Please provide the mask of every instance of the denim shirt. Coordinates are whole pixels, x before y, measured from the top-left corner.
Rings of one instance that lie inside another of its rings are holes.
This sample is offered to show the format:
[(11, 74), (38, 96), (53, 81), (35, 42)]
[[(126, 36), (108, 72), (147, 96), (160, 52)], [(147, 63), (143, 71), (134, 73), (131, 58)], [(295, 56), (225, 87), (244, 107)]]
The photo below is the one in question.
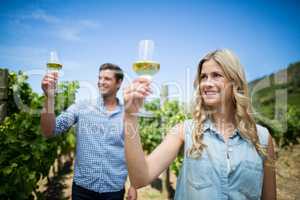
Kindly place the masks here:
[[(263, 166), (264, 158), (258, 154), (254, 146), (240, 135), (238, 130), (235, 130), (233, 135), (225, 142), (222, 135), (218, 132), (210, 120), (206, 120), (204, 124), (204, 134), (203, 141), (207, 146), (203, 151), (201, 156), (199, 159), (190, 157), (185, 154), (181, 171), (178, 178), (175, 199), (176, 200), (257, 200), (261, 198), (264, 172), (263, 174)], [(190, 119), (184, 122), (185, 136), (185, 153), (192, 145), (192, 136), (193, 123)], [(267, 148), (269, 134), (267, 129), (257, 124), (257, 129), (259, 141), (263, 148)]]

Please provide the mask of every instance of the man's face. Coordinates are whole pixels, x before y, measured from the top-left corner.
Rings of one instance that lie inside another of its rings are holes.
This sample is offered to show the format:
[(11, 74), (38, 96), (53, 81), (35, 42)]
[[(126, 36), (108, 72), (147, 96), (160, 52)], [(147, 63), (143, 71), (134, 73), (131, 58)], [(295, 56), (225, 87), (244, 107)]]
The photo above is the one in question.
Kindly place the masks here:
[(117, 81), (115, 76), (115, 72), (112, 70), (107, 69), (105, 70), (100, 71), (98, 79), (98, 86), (103, 97), (107, 97), (110, 96), (115, 95), (120, 87), (122, 82), (121, 80)]

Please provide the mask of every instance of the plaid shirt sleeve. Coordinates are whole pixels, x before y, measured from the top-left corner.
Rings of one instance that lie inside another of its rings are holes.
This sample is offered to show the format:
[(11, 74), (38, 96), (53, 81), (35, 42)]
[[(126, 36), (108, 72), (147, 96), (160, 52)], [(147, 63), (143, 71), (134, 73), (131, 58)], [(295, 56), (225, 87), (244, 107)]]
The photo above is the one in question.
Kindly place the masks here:
[(67, 110), (62, 112), (56, 119), (55, 134), (56, 135), (58, 135), (65, 132), (73, 125), (77, 122), (78, 114), (78, 109), (76, 105), (74, 104), (67, 109)]

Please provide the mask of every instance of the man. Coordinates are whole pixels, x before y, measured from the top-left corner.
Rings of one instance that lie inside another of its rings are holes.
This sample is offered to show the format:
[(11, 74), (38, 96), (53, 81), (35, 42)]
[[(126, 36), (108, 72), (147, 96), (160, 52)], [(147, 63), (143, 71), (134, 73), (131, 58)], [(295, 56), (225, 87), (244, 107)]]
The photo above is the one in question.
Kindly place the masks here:
[[(45, 94), (45, 102), (43, 111), (41, 115), (41, 126), (43, 134), (46, 138), (58, 135), (68, 130), (72, 125), (76, 124), (76, 154), (72, 192), (72, 199), (75, 200), (79, 199), (122, 200), (125, 192), (124, 187), (127, 175), (127, 169), (125, 161), (124, 150), (123, 119), (123, 107), (116, 96), (119, 89), (122, 83), (124, 75), (120, 67), (110, 63), (105, 63), (99, 67), (98, 87), (100, 92), (99, 97), (95, 103), (77, 103), (70, 106), (67, 110), (63, 112), (56, 118), (54, 111), (54, 92), (58, 77), (57, 73), (50, 73), (46, 74), (42, 81), (42, 88)], [(136, 189), (130, 188), (128, 192), (128, 199), (136, 199)]]

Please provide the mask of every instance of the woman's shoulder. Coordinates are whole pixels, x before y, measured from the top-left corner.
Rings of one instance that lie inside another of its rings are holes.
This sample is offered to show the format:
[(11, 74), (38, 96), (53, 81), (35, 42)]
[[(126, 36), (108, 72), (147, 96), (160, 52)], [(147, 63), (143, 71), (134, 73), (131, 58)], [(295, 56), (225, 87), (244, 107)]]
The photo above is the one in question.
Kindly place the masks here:
[(192, 119), (187, 119), (183, 121), (183, 124), (186, 126), (192, 126), (193, 125), (193, 121), (195, 120)]
[(194, 120), (192, 119), (186, 119), (183, 123), (184, 132), (186, 133), (190, 133), (194, 125)]
[(257, 124), (256, 125), (257, 133), (259, 140), (259, 141), (261, 145), (266, 146), (268, 145), (268, 141), (270, 136), (269, 130), (265, 127), (261, 125)]

